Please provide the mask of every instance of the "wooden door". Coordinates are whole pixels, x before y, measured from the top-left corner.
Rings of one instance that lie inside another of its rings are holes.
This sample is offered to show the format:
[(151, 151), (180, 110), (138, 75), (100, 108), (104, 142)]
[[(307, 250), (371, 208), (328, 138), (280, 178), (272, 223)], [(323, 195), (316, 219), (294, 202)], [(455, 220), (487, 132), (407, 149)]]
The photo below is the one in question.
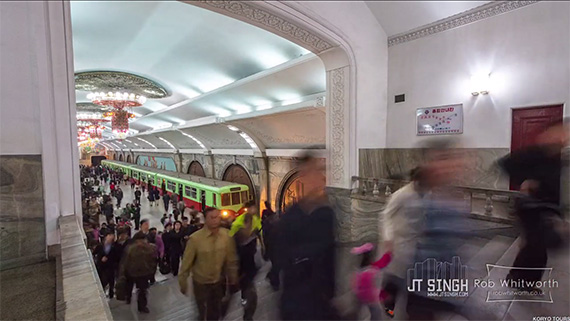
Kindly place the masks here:
[[(563, 105), (553, 105), (551, 106), (542, 106), (517, 109), (513, 109), (512, 114), (512, 127), (511, 152), (516, 151), (535, 144), (537, 136), (548, 127), (553, 124), (562, 122)], [(511, 180), (510, 185), (511, 190), (518, 190), (520, 186)]]
[(191, 175), (205, 177), (205, 172), (201, 164), (197, 161), (192, 161), (189, 166), (188, 169), (187, 173)]

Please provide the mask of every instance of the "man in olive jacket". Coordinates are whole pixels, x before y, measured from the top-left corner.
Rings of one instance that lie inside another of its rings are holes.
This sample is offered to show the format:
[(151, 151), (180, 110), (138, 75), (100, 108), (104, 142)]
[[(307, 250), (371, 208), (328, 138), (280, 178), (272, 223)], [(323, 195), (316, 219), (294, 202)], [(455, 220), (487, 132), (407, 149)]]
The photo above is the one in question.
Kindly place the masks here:
[(147, 290), (149, 286), (149, 282), (155, 275), (157, 266), (155, 245), (148, 243), (147, 237), (144, 233), (138, 232), (132, 238), (133, 243), (129, 245), (122, 263), (122, 273), (126, 279), (127, 287), (126, 291), (127, 295), (126, 303), (130, 305), (133, 285), (136, 285), (138, 289), (138, 296), (137, 300), (138, 306), (138, 311), (144, 313), (150, 313), (147, 304)]

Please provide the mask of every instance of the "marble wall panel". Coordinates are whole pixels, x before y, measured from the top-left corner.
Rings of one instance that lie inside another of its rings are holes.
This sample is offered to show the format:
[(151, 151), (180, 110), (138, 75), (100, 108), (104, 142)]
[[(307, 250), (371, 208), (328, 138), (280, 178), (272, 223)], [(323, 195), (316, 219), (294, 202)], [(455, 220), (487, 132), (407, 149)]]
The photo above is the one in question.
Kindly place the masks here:
[(46, 256), (46, 241), (42, 169), (41, 155), (0, 155), (0, 269), (11, 268), (45, 260)]
[[(412, 169), (423, 162), (425, 156), (422, 149), (359, 149), (359, 176), (365, 177), (386, 178), (405, 178)], [(468, 162), (468, 165), (464, 174), (456, 183), (460, 185), (474, 187), (500, 189), (509, 189), (509, 178), (501, 174), (499, 170), (494, 164), (496, 160), (508, 154), (509, 148), (466, 148), (457, 150), (464, 153)]]

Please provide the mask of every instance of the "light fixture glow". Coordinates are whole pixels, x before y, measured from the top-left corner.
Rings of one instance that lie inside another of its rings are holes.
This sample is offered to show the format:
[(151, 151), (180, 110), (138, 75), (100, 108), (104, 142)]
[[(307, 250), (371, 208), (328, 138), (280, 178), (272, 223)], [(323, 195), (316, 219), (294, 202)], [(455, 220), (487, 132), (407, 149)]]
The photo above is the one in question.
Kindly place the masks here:
[(489, 89), (490, 81), (490, 74), (488, 73), (477, 73), (479, 74), (474, 74), (471, 78), (471, 93), (474, 97), (480, 94), (485, 95), (489, 93), (490, 87)]
[(239, 131), (239, 128), (236, 127), (231, 125), (227, 125), (227, 128), (233, 131), (237, 131), (235, 132)]

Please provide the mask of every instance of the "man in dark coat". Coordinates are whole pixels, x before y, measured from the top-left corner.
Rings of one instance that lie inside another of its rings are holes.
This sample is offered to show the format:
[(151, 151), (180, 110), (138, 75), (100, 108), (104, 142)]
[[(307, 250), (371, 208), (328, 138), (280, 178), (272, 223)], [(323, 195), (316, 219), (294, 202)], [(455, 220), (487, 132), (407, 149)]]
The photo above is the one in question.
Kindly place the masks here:
[(165, 212), (168, 212), (169, 207), (170, 203), (170, 199), (171, 199), (169, 194), (167, 193), (169, 192), (164, 192), (163, 199), (164, 206), (165, 210)]
[(121, 188), (119, 187), (118, 186), (115, 192), (115, 196), (117, 200), (117, 208), (120, 208), (121, 202), (123, 198), (123, 192)]
[(138, 187), (137, 187), (134, 193), (136, 202), (140, 204), (141, 196), (142, 194)]
[(122, 265), (121, 274), (125, 276), (127, 281), (127, 305), (131, 302), (132, 289), (135, 284), (138, 289), (138, 296), (137, 300), (138, 306), (138, 311), (142, 313), (149, 313), (147, 298), (147, 290), (149, 286), (149, 282), (153, 277), (156, 272), (157, 265), (156, 254), (156, 249), (154, 245), (148, 243), (147, 237), (144, 233), (138, 232), (133, 237), (133, 243), (128, 246)]
[(562, 220), (559, 207), (560, 201), (561, 151), (569, 142), (568, 126), (561, 124), (556, 124), (549, 127), (537, 137), (537, 144), (512, 153), (498, 161), (499, 165), (511, 178), (516, 184), (520, 184), (523, 196), (517, 200), (515, 212), (521, 224), (525, 241), (524, 245), (520, 250), (512, 266), (531, 268), (535, 269), (512, 269), (507, 278), (516, 281), (536, 281), (540, 280), (548, 260), (547, 249), (559, 246), (563, 240), (563, 235), (568, 233), (567, 230), (556, 230), (560, 227), (567, 228)]
[(120, 260), (120, 254), (117, 250), (114, 243), (115, 238), (114, 234), (108, 233), (105, 237), (103, 244), (99, 244), (94, 251), (94, 255), (95, 263), (103, 288), (109, 285), (109, 298), (114, 298), (115, 276), (115, 272)]
[(280, 308), (282, 320), (329, 320), (338, 318), (331, 303), (335, 292), (335, 238), (334, 234), (335, 216), (333, 209), (327, 204), (327, 196), (324, 191), (325, 183), (324, 168), (320, 160), (308, 155), (302, 159), (301, 171), (308, 183), (305, 187), (306, 195), (300, 202), (290, 207), (280, 220), (278, 227), (279, 232), (276, 246), (276, 250), (279, 256), (279, 265), (283, 272), (283, 292), (281, 298)]
[(263, 241), (265, 245), (265, 260), (270, 260), (272, 265), (270, 270), (267, 274), (266, 278), (269, 279), (270, 283), (274, 290), (278, 290), (280, 282), (279, 277), (279, 267), (277, 261), (277, 251), (275, 250), (277, 237), (277, 231), (276, 227), (278, 223), (278, 216), (271, 208), (271, 204), (266, 201), (265, 204), (266, 209), (263, 210), (262, 215), (262, 221)]

